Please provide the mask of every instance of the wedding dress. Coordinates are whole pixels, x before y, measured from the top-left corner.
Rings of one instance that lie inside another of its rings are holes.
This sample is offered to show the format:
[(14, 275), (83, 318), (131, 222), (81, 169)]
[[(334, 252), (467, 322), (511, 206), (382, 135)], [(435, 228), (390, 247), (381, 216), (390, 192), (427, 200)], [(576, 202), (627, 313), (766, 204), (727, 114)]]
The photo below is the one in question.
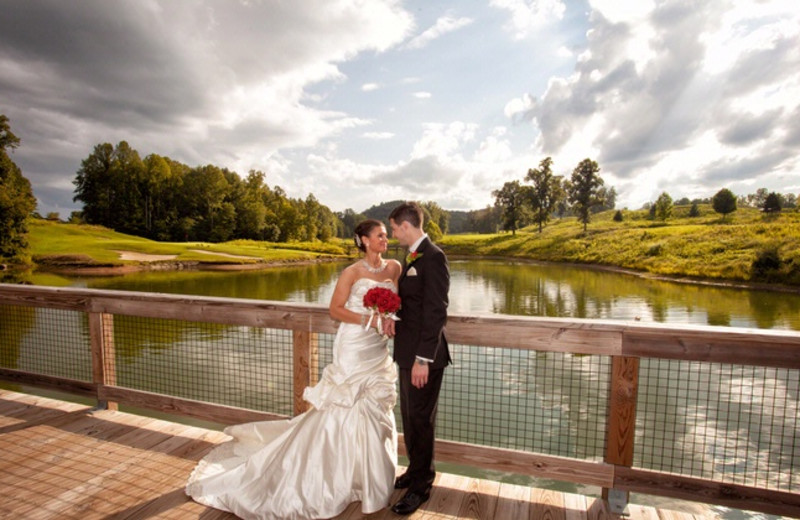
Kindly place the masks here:
[[(334, 340), (332, 364), (326, 367), (318, 384), (305, 389), (303, 398), (313, 406), (308, 411), (289, 420), (257, 422), (227, 427), (224, 432), (234, 439), (217, 447), (198, 463), (186, 486), (186, 493), (196, 501), (215, 508), (231, 512), (244, 519), (273, 520), (330, 518), (339, 515), (352, 502), (361, 501), (361, 512), (368, 514), (386, 507), (393, 489), (397, 459), (397, 436), (394, 414), (397, 372), (385, 340), (373, 329), (365, 330), (360, 325), (341, 323)], [(371, 288), (377, 286), (395, 289), (391, 281), (379, 282), (363, 278), (353, 284), (345, 308), (364, 315), (363, 296)]]

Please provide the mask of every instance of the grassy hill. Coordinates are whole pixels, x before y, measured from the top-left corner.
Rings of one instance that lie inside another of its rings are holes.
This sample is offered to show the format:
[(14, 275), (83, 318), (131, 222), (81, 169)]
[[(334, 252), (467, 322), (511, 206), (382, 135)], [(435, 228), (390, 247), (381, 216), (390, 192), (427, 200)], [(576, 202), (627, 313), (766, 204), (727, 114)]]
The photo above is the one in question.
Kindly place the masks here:
[(772, 283), (800, 286), (800, 212), (789, 212), (776, 215), (765, 215), (756, 209), (742, 208), (725, 218), (713, 212), (710, 206), (701, 207), (701, 216), (689, 218), (687, 207), (676, 207), (672, 218), (664, 222), (649, 220), (647, 210), (623, 211), (623, 222), (613, 221), (614, 210), (594, 215), (586, 233), (574, 217), (552, 221), (539, 235), (537, 227), (524, 228), (514, 235), (507, 233), (484, 235), (450, 235), (439, 241), (450, 255), (480, 255), (522, 258), (556, 262), (566, 262), (619, 267), (661, 275), (759, 283)]
[(344, 256), (346, 252), (338, 243), (301, 243), (279, 244), (246, 240), (240, 240), (217, 244), (201, 242), (158, 242), (116, 232), (100, 226), (78, 225), (39, 220), (33, 220), (29, 225), (29, 237), (33, 261), (40, 266), (75, 267), (109, 267), (138, 264), (141, 260), (122, 260), (123, 253), (143, 255), (156, 255), (170, 258), (162, 261), (212, 264), (229, 263), (245, 264), (304, 261)]
[[(708, 206), (701, 206), (701, 215), (690, 219), (688, 207), (675, 207), (674, 217), (664, 222), (649, 220), (647, 210), (623, 211), (623, 222), (614, 222), (612, 210), (594, 215), (586, 233), (574, 217), (551, 221), (540, 234), (534, 225), (515, 233), (447, 235), (438, 242), (450, 255), (491, 256), (609, 266), (668, 276), (727, 281), (778, 284), (800, 287), (800, 212), (788, 212), (777, 215), (764, 215), (756, 209), (743, 208), (723, 219)], [(77, 225), (35, 220), (30, 225), (30, 241), (33, 261), (42, 266), (69, 267), (118, 266), (142, 263), (136, 260), (123, 260), (120, 252), (169, 256), (164, 262), (219, 264), (254, 264), (310, 261), (343, 257), (354, 252), (349, 241), (280, 244), (242, 240), (216, 244), (196, 242), (163, 243), (118, 233), (98, 226)]]

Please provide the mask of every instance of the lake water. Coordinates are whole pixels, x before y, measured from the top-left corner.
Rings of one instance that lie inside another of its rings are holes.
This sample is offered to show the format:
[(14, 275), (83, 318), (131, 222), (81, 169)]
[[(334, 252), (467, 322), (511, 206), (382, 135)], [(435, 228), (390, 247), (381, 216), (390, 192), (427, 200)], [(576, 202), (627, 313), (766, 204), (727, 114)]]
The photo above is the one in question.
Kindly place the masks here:
[[(454, 314), (498, 314), (599, 319), (800, 330), (800, 294), (671, 282), (600, 270), (570, 266), (498, 260), (451, 260), (450, 312)], [(751, 449), (759, 450), (756, 459), (772, 460), (787, 449), (782, 444), (796, 438), (798, 427), (796, 407), (798, 390), (797, 372), (644, 360), (641, 371), (653, 384), (640, 387), (639, 423), (658, 426), (637, 436), (637, 466), (659, 469), (661, 462), (674, 458), (727, 474), (751, 470), (741, 461), (753, 459)], [(603, 427), (606, 397), (595, 390), (606, 386), (608, 367), (600, 357), (503, 351), (502, 355), (479, 348), (455, 346), (457, 361), (445, 383), (439, 427), (454, 441), (475, 423), (481, 423), (479, 434), (488, 444), (596, 460), (605, 449), (592, 426)], [(34, 277), (34, 283), (92, 288), (328, 304), (344, 262), (249, 271), (149, 271), (114, 277)], [(598, 491), (587, 487), (440, 465), (443, 470), (592, 495)], [(158, 345), (160, 355), (171, 355), (191, 370), (197, 356), (178, 342)], [(730, 419), (685, 390), (701, 383), (717, 399), (724, 399)], [(655, 497), (634, 495), (632, 502), (693, 511), (701, 506)], [(147, 344), (116, 345), (130, 351), (124, 370), (133, 370), (146, 356)], [(715, 507), (714, 514), (726, 518), (773, 518)], [(765, 479), (779, 480), (800, 463), (790, 467), (770, 465)], [(731, 440), (740, 438), (742, 426), (763, 431), (751, 431), (745, 443), (753, 441), (758, 447), (739, 446)], [(656, 402), (669, 410), (667, 422), (646, 404)], [(772, 441), (775, 428), (788, 428), (785, 441)], [(251, 362), (271, 362), (253, 347)], [(263, 400), (264, 391), (249, 387), (251, 398)], [(487, 404), (480, 416), (473, 417), (476, 403)], [(770, 405), (751, 407), (753, 396)], [(672, 431), (682, 435), (664, 440), (662, 433)], [(179, 338), (193, 335), (185, 323)], [(197, 399), (210, 389), (196, 387)], [(499, 411), (510, 409), (524, 410), (517, 415)], [(226, 376), (234, 386), (239, 373)], [(165, 375), (153, 380), (166, 381), (175, 376)], [(207, 337), (206, 330), (197, 330), (197, 337)], [(467, 389), (463, 381), (478, 381)], [(126, 319), (121, 316), (118, 327), (124, 327)]]
[[(571, 266), (490, 260), (452, 260), (451, 268), (450, 312), (458, 314), (487, 313), (532, 316), (594, 318), (666, 323), (680, 323), (775, 329), (800, 330), (800, 292), (792, 293), (733, 288), (655, 280), (632, 275)], [(184, 294), (328, 304), (339, 273), (347, 264), (335, 263), (274, 268), (256, 271), (151, 271), (113, 277), (73, 277), (62, 279), (63, 283), (78, 287)]]

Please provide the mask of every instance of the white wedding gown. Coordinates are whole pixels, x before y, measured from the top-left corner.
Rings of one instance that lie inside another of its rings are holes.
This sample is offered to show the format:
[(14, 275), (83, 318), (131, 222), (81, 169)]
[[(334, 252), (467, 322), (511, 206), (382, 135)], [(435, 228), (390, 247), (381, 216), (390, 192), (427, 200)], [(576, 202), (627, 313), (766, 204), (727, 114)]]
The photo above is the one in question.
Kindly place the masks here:
[[(314, 405), (310, 410), (289, 420), (260, 422), (231, 426), (224, 431), (234, 439), (217, 447), (198, 463), (186, 486), (186, 493), (196, 501), (215, 508), (231, 512), (244, 519), (317, 519), (337, 516), (353, 501), (362, 501), (361, 511), (368, 514), (386, 507), (393, 489), (397, 459), (397, 435), (393, 410), (395, 405), (397, 371), (384, 339), (372, 329), (365, 331), (360, 325), (342, 323), (333, 341), (333, 364), (326, 367), (318, 384), (305, 389), (304, 399)], [(362, 277), (353, 285), (345, 308), (360, 313), (368, 313), (361, 302), (368, 289), (378, 286), (394, 289), (392, 282), (377, 282)]]

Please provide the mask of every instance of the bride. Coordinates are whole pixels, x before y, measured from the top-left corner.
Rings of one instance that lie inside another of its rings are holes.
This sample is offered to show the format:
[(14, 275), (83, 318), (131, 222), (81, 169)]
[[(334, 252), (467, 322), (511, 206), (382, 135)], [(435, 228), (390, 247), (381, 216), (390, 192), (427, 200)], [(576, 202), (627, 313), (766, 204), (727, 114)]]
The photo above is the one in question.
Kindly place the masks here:
[(334, 517), (343, 512), (351, 502), (361, 501), (361, 511), (366, 514), (385, 508), (393, 491), (397, 454), (397, 436), (393, 409), (396, 401), (396, 369), (385, 340), (363, 305), (363, 296), (371, 287), (386, 287), (395, 291), (401, 271), (399, 262), (381, 258), (389, 243), (385, 225), (372, 219), (360, 222), (355, 231), (355, 243), (364, 254), (363, 258), (343, 270), (335, 288), (330, 305), (330, 316), (341, 322), (333, 343), (333, 363), (325, 368), (318, 385), (304, 389), (304, 399), (313, 406), (306, 412), (286, 421), (269, 421), (230, 426), (224, 431), (234, 439), (217, 447), (198, 463), (186, 484), (186, 493), (197, 502), (233, 513), (244, 519), (313, 519)]

